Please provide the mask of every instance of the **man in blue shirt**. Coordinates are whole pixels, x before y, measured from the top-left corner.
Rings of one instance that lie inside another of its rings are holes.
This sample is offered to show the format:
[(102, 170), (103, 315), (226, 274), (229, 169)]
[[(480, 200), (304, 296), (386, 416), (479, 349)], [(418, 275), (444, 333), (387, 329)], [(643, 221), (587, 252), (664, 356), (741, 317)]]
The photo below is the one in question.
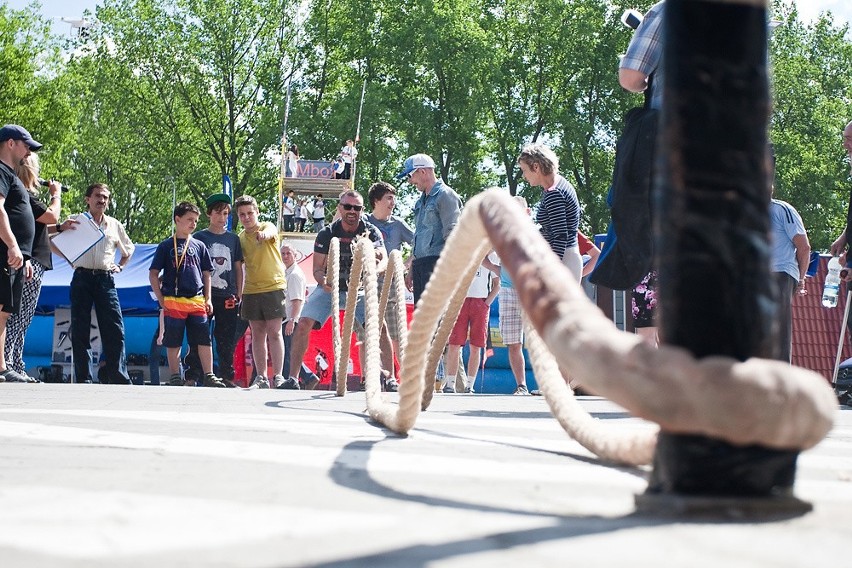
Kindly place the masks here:
[(415, 154), (405, 160), (402, 171), (396, 176), (398, 180), (405, 178), (422, 193), (414, 208), (415, 227), (411, 269), (406, 277), (406, 286), (413, 292), (415, 305), (424, 291), (449, 234), (458, 222), (462, 206), (461, 199), (455, 191), (435, 175), (435, 164), (432, 158), (425, 154)]

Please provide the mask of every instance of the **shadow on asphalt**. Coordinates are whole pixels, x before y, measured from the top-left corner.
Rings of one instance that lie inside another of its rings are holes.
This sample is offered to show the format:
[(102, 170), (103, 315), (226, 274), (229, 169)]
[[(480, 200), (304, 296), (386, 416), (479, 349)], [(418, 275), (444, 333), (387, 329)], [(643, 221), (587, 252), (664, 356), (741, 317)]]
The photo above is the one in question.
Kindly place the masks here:
[[(371, 476), (367, 468), (370, 452), (383, 441), (355, 441), (344, 447), (329, 474), (330, 479), (340, 486), (381, 497), (425, 505), (486, 513), (511, 514), (553, 520), (553, 526), (497, 533), (444, 543), (414, 545), (367, 555), (311, 565), (324, 568), (362, 566), (373, 568), (407, 566), (413, 567), (426, 566), (438, 561), (484, 552), (506, 550), (523, 546), (643, 527), (654, 527), (676, 524), (728, 525), (735, 524), (773, 523), (800, 516), (799, 514), (763, 519), (721, 520), (717, 518), (669, 516), (636, 512), (619, 517), (605, 517), (590, 515), (564, 516), (509, 507), (497, 507), (438, 497), (402, 492), (380, 483)], [(638, 468), (624, 468), (603, 464), (598, 460), (581, 456), (571, 456), (578, 460), (648, 476)]]

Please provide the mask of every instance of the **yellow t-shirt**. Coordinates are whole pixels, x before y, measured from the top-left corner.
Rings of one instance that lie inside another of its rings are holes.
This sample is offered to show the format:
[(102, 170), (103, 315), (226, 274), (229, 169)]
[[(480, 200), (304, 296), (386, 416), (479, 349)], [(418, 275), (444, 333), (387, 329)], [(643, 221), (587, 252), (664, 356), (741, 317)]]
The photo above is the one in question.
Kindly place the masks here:
[(258, 241), (256, 237), (256, 232), (265, 230), (270, 227), (274, 228), (274, 224), (267, 222), (259, 222), (256, 228), (250, 232), (245, 229), (239, 233), (239, 237), (244, 256), (245, 270), (244, 294), (254, 294), (286, 289), (286, 281), (285, 268), (279, 252), (279, 238), (277, 232), (273, 239)]

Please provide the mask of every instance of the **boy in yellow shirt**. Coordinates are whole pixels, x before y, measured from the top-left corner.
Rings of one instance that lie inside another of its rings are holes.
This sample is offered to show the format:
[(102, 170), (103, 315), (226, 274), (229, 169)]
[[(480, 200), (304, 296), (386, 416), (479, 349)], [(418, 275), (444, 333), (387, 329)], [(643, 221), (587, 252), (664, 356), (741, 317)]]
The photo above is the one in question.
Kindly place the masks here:
[(275, 388), (299, 389), (298, 381), (293, 385), (280, 374), (284, 357), (284, 344), (282, 334), (282, 322), (286, 315), (286, 304), (285, 300), (286, 282), (285, 268), (279, 251), (280, 245), (278, 231), (273, 223), (258, 221), (259, 208), (254, 197), (243, 195), (234, 202), (234, 209), (243, 228), (239, 235), (245, 263), (245, 278), (240, 316), (248, 321), (252, 334), (251, 349), (257, 372), (249, 388), (270, 388), (270, 379), (266, 376), (267, 356), (270, 360), (271, 368), (279, 373), (272, 377)]

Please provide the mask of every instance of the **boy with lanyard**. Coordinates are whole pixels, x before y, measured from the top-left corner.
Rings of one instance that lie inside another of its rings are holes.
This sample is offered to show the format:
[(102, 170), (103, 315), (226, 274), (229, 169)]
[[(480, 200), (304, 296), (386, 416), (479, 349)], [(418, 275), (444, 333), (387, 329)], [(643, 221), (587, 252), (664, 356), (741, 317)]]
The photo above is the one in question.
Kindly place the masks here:
[(210, 387), (226, 387), (225, 383), (212, 373), (212, 351), (207, 316), (212, 313), (211, 286), (212, 260), (206, 246), (200, 241), (190, 238), (196, 227), (200, 213), (199, 207), (187, 202), (180, 202), (174, 210), (175, 234), (158, 245), (149, 268), (149, 279), (153, 291), (164, 314), (164, 339), (171, 376), (169, 384), (173, 386), (187, 385), (192, 386), (194, 381), (184, 382), (180, 374), (180, 353), (185, 330), (188, 343), (196, 347), (204, 375), (203, 384)]

